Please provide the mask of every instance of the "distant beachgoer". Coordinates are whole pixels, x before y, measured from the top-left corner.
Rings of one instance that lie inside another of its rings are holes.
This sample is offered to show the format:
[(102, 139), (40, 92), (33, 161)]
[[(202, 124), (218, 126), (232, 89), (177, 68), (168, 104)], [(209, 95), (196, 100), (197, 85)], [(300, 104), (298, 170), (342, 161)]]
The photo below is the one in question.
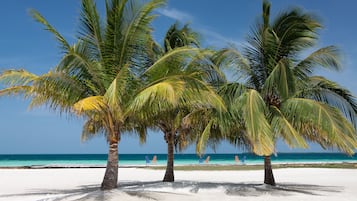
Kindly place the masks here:
[(242, 164), (245, 164), (246, 159), (246, 155), (245, 157), (244, 155), (241, 161), (242, 161)]
[(150, 160), (148, 156), (146, 155), (145, 157), (146, 165), (150, 164)]
[(239, 156), (237, 155), (235, 155), (235, 161), (237, 164), (240, 163)]
[(199, 163), (203, 163), (203, 158), (201, 156), (199, 159)]
[(211, 156), (207, 156), (206, 161), (205, 159), (205, 163), (209, 163), (210, 157)]
[(157, 157), (158, 156), (154, 155), (152, 161), (151, 160), (152, 164), (156, 164), (157, 162)]

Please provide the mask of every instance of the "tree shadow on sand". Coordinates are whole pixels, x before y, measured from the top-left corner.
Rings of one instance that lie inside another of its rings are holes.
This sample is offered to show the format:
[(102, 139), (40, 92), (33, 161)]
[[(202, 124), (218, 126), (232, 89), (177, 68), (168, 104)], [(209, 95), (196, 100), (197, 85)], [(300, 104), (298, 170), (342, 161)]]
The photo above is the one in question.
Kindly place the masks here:
[(84, 186), (79, 186), (78, 188), (72, 189), (59, 190), (53, 189), (32, 189), (31, 192), (22, 193), (18, 194), (8, 194), (0, 195), (0, 198), (22, 197), (37, 196), (43, 196), (44, 198), (36, 201), (48, 200), (55, 201), (65, 200), (69, 198), (85, 196), (85, 195), (90, 194), (100, 189), (97, 185), (86, 185)]
[(332, 192), (337, 193), (342, 191), (344, 189), (341, 187), (333, 186), (311, 185), (300, 184), (286, 183), (282, 183), (276, 186), (272, 186), (258, 183), (248, 183), (206, 182), (183, 181), (179, 181), (172, 183), (160, 182), (134, 182), (122, 183), (120, 187), (124, 192), (131, 193), (135, 194), (135, 192), (164, 192), (168, 193), (173, 192), (181, 188), (180, 192), (184, 192), (183, 189), (186, 189), (188, 193), (197, 193), (201, 190), (211, 190), (224, 191), (225, 194), (235, 196), (259, 196), (263, 195), (270, 194), (274, 196), (288, 196), (297, 193), (310, 195), (323, 196), (326, 192), (331, 193)]
[(237, 183), (215, 182), (178, 181), (173, 183), (157, 181), (145, 182), (136, 181), (138, 182), (121, 182), (118, 188), (110, 191), (102, 191), (99, 189), (99, 185), (92, 185), (80, 186), (75, 189), (67, 190), (33, 189), (32, 192), (17, 194), (0, 195), (0, 198), (19, 196), (44, 196), (44, 198), (40, 200), (50, 200), (54, 201), (69, 200), (87, 201), (88, 200), (95, 201), (114, 200), (119, 197), (123, 200), (136, 200), (140, 199), (147, 200), (161, 200), (161, 197), (167, 195), (171, 197), (174, 196), (188, 197), (193, 194), (198, 194), (200, 191), (221, 192), (229, 196), (257, 197), (269, 194), (272, 196), (289, 196), (299, 194), (303, 194), (315, 196), (324, 196), (328, 193), (337, 193), (342, 191), (343, 187), (333, 186), (311, 185), (288, 183), (281, 183), (276, 186), (272, 186), (256, 183)]

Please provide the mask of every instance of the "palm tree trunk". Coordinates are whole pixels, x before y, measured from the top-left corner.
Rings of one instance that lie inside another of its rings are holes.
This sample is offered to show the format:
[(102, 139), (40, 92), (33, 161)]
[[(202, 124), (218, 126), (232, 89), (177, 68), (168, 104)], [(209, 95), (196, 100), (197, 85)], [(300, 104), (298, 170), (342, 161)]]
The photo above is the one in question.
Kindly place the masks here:
[(274, 186), (276, 185), (274, 178), (273, 171), (272, 173), (271, 157), (269, 156), (264, 156), (264, 164), (265, 174), (264, 183), (267, 184)]
[(167, 144), (168, 151), (167, 160), (167, 165), (165, 175), (163, 181), (164, 182), (174, 182), (174, 133), (172, 132), (167, 132), (169, 133), (165, 133), (165, 136)]
[(119, 133), (115, 133), (117, 134), (114, 134), (114, 138), (110, 140), (109, 146), (109, 150), (107, 162), (107, 165), (103, 181), (101, 185), (101, 189), (104, 190), (110, 190), (116, 188), (117, 188), (118, 174), (118, 159), (119, 161), (118, 152)]

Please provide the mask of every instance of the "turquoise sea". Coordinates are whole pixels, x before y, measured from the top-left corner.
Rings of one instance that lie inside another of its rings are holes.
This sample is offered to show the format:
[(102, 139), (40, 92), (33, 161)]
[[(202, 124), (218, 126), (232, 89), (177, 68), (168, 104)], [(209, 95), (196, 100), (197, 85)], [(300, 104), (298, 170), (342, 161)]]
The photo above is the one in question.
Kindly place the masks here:
[[(0, 155), (0, 167), (29, 166), (105, 166), (106, 164), (107, 154), (55, 154), (11, 155), (7, 154), (5, 155)], [(272, 156), (272, 163), (339, 163), (346, 162), (357, 163), (357, 154), (350, 156), (340, 153), (280, 153), (276, 156)], [(240, 160), (244, 160), (244, 164), (263, 164), (263, 158), (250, 153), (241, 153), (243, 154), (206, 154), (201, 158), (195, 154), (175, 154), (175, 165), (184, 165), (205, 164), (204, 161), (208, 155), (210, 156), (209, 164), (229, 165), (236, 164), (235, 159), (235, 155), (238, 155)], [(150, 165), (151, 163), (147, 164), (145, 158), (152, 159), (154, 155), (158, 156), (156, 165), (166, 165), (167, 156), (166, 154), (119, 154), (119, 166), (141, 166)]]

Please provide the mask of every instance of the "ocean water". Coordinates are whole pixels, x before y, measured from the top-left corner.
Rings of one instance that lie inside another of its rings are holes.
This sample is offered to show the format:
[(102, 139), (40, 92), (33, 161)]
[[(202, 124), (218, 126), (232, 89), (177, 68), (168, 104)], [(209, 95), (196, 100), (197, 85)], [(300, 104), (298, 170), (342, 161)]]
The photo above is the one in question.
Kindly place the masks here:
[[(107, 154), (51, 154), (17, 155), (0, 155), (0, 167), (29, 166), (106, 166)], [(263, 164), (263, 158), (250, 153), (244, 153), (242, 154), (207, 154), (201, 157), (201, 158), (195, 154), (175, 154), (175, 165), (193, 165), (203, 163), (207, 156), (210, 156), (209, 164), (231, 165), (236, 164), (235, 160), (235, 156), (238, 155), (241, 162), (244, 160), (244, 164)], [(272, 163), (333, 163), (352, 162), (357, 163), (357, 154), (350, 156), (340, 153), (280, 153), (276, 156), (272, 156)], [(157, 157), (157, 161), (156, 165), (166, 165), (167, 159), (167, 154), (120, 154), (119, 157), (119, 166), (140, 166), (151, 165), (151, 163), (147, 164), (146, 158), (151, 159), (156, 155)]]

